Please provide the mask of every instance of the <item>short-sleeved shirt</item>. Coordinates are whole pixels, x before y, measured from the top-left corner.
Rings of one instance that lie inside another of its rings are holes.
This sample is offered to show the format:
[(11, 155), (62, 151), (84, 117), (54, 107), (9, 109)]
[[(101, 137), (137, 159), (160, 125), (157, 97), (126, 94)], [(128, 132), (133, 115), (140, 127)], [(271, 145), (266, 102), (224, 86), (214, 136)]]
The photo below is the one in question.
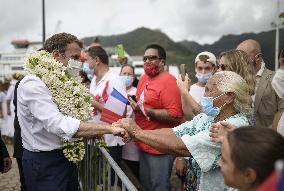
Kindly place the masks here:
[[(102, 99), (106, 101), (113, 90), (113, 88), (117, 89), (120, 93), (126, 97), (127, 96), (126, 92), (126, 88), (122, 81), (117, 73), (109, 69), (98, 83), (96, 83), (96, 76), (94, 76), (91, 82), (90, 87), (90, 93), (98, 100)], [(121, 137), (117, 136), (113, 136), (112, 134), (106, 134), (105, 137), (105, 141), (109, 147), (110, 146), (124, 145), (124, 142), (123, 142)], [(103, 124), (107, 124), (103, 121), (101, 121), (101, 112), (95, 110), (93, 118), (94, 122)]]
[[(139, 81), (136, 95), (139, 102), (143, 99), (142, 103), (144, 108), (161, 109), (166, 109), (169, 114), (173, 117), (178, 117), (182, 116), (181, 96), (178, 89), (176, 82), (176, 78), (167, 72), (164, 72), (159, 75), (153, 78), (151, 78), (146, 74), (143, 75)], [(162, 123), (158, 121), (153, 120), (149, 120), (140, 112), (135, 113), (135, 121), (142, 129), (147, 130), (151, 130), (165, 128), (172, 128), (179, 124), (175, 123)], [(153, 148), (141, 142), (137, 142), (139, 148), (146, 152), (153, 154), (161, 154), (160, 152)]]
[(201, 87), (195, 84), (193, 84), (190, 88), (189, 94), (192, 96), (197, 103), (200, 103), (200, 101), (202, 97), (203, 96), (205, 91), (205, 87)]
[[(180, 137), (193, 157), (192, 164), (195, 171), (197, 171), (197, 176), (199, 184), (199, 190), (223, 190), (225, 187), (224, 183), (223, 178), (217, 165), (217, 162), (220, 157), (221, 153), (221, 144), (219, 143), (212, 142), (209, 136), (209, 132), (208, 130), (213, 122), (214, 118), (202, 113), (193, 118), (191, 121), (186, 122), (175, 128), (173, 130), (177, 137)], [(249, 121), (246, 115), (241, 114), (237, 114), (227, 118), (224, 120), (238, 127), (245, 126), (249, 125)]]

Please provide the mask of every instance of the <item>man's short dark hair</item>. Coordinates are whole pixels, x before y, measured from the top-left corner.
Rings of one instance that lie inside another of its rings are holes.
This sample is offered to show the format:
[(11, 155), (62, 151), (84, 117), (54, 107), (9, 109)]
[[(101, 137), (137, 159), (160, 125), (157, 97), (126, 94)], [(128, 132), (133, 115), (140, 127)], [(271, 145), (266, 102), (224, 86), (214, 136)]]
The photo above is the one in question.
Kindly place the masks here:
[(145, 50), (145, 51), (149, 49), (155, 49), (159, 52), (158, 53), (159, 58), (166, 60), (166, 53), (165, 49), (161, 46), (157, 44), (151, 44), (147, 46)]
[(109, 63), (109, 61), (107, 53), (102, 47), (98, 46), (94, 47), (92, 47), (88, 48), (86, 52), (93, 58), (98, 57), (101, 61), (103, 63), (108, 65)]
[(48, 39), (46, 40), (44, 44), (43, 49), (50, 53), (51, 53), (55, 50), (57, 50), (61, 53), (64, 54), (66, 50), (67, 45), (73, 43), (77, 43), (80, 48), (84, 47), (83, 46), (82, 42), (75, 36), (71, 34), (67, 33), (59, 33), (52, 36)]

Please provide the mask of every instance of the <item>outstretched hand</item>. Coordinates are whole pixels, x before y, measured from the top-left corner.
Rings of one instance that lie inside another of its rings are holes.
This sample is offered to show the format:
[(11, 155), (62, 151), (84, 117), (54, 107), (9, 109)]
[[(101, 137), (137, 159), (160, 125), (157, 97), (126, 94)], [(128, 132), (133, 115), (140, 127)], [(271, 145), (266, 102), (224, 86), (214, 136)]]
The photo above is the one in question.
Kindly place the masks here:
[(177, 80), (176, 80), (178, 88), (179, 88), (180, 93), (185, 92), (189, 92), (191, 84), (191, 80), (189, 79), (188, 74), (186, 74), (183, 82), (181, 75), (179, 75)]
[(112, 129), (112, 134), (118, 136), (123, 137), (121, 138), (128, 137), (129, 136), (126, 130), (121, 127), (117, 125), (116, 126), (114, 122), (112, 125), (111, 131)]
[(113, 122), (113, 126), (117, 127), (122, 128), (125, 130), (126, 130), (127, 134), (124, 136), (123, 137), (124, 141), (127, 142), (128, 142), (134, 138), (135, 138), (135, 136), (137, 132), (137, 131), (141, 129), (134, 121), (133, 119), (128, 118), (124, 118), (114, 123)]
[(229, 131), (231, 131), (236, 128), (235, 126), (227, 122), (223, 121), (217, 123), (213, 123), (209, 130), (209, 136), (210, 136), (212, 141), (217, 142), (222, 142), (224, 138)]

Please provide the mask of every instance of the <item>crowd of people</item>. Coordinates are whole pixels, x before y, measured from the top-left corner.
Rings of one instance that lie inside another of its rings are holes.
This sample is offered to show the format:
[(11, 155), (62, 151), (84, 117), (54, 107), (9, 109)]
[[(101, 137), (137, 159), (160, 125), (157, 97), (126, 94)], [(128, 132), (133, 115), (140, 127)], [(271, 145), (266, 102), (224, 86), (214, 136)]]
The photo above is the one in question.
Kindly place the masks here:
[[(166, 70), (167, 62), (166, 50), (159, 44), (151, 44), (146, 47), (143, 57), (145, 73), (137, 80), (134, 66), (127, 63), (127, 58), (118, 58), (121, 65), (120, 73), (116, 73), (110, 69), (107, 51), (99, 44), (90, 46), (85, 50), (79, 38), (67, 33), (58, 33), (46, 40), (42, 49), (52, 55), (53, 59), (63, 64), (72, 75), (80, 76), (92, 99), (91, 121), (85, 121), (62, 112), (52, 96), (51, 91), (41, 76), (29, 73), (25, 76), (15, 74), (9, 86), (1, 86), (1, 113), (2, 123), (1, 132), (6, 143), (14, 135), (14, 156), (17, 160), (20, 176), (21, 190), (70, 190), (79, 191), (77, 166), (63, 155), (63, 138), (71, 141), (75, 138), (102, 138), (110, 155), (119, 166), (123, 161), (131, 170), (141, 184), (141, 190), (150, 191), (171, 191), (170, 179), (173, 166), (182, 182), (182, 190), (190, 191), (255, 190), (267, 179), (274, 170), (274, 162), (284, 158), (284, 71), (284, 47), (279, 54), (279, 69), (275, 72), (266, 68), (260, 44), (256, 40), (249, 39), (237, 44), (236, 49), (223, 51), (217, 58), (213, 53), (206, 51), (198, 53), (195, 59), (196, 84), (192, 84), (187, 74), (177, 79)], [(11, 167), (11, 159), (1, 138), (0, 169), (5, 174)], [(128, 101), (124, 104), (118, 104), (113, 99), (114, 90)], [(122, 115), (118, 118), (107, 118), (106, 112), (110, 109)], [(114, 171), (110, 183), (114, 182)], [(6, 109), (8, 100), (10, 109)]]

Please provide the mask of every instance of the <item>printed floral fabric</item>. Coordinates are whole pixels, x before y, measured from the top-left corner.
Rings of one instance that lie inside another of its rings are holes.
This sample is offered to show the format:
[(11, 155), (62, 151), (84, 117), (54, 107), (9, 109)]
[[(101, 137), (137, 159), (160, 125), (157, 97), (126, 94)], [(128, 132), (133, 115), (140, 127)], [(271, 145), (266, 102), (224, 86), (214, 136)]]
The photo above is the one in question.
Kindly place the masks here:
[[(180, 137), (193, 157), (189, 159), (188, 164), (189, 168), (188, 169), (185, 186), (186, 190), (194, 191), (195, 190), (225, 190), (226, 188), (223, 181), (223, 178), (217, 165), (217, 162), (220, 157), (221, 153), (220, 144), (211, 141), (209, 135), (209, 129), (215, 118), (210, 117), (203, 113), (201, 113), (195, 117), (190, 121), (184, 123), (178, 126), (173, 129), (177, 137)], [(237, 127), (250, 125), (246, 116), (242, 114), (237, 114), (223, 120), (235, 125)]]

